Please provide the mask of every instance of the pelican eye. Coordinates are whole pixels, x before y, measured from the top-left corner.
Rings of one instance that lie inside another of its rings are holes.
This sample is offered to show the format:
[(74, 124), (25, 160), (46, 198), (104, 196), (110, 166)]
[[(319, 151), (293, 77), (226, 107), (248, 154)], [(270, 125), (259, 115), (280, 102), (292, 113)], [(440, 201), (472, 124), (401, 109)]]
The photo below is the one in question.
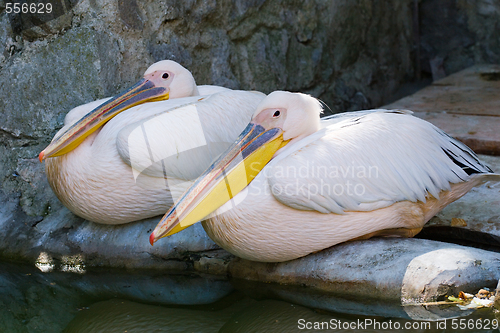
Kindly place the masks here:
[(163, 79), (168, 79), (169, 78), (169, 74), (167, 73), (163, 73), (162, 76)]
[(273, 115), (273, 118), (278, 118), (280, 115), (280, 111), (278, 110), (276, 110)]

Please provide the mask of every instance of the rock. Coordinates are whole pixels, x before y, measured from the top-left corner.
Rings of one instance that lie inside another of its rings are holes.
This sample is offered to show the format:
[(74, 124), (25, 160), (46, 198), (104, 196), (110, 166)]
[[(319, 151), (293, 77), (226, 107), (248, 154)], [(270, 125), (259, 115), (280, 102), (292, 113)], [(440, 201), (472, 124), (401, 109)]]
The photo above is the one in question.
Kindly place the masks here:
[(200, 273), (204, 273), (214, 275), (227, 276), (228, 266), (231, 261), (234, 260), (235, 256), (229, 253), (224, 250), (220, 249), (221, 250), (210, 251), (193, 255), (192, 256), (194, 261), (193, 266), (194, 270)]
[(432, 251), (429, 251), (413, 259), (408, 266), (402, 283), (401, 294), (403, 304), (409, 304), (432, 300), (445, 300), (446, 296), (451, 295), (458, 295), (459, 291), (472, 292), (484, 286), (491, 286), (499, 275), (499, 270), (498, 263), (500, 259), (500, 254), (466, 247), (451, 247), (446, 244), (438, 243), (440, 248)]
[(424, 72), (431, 73), (431, 60), (438, 57), (442, 59), (443, 70), (448, 75), (473, 65), (479, 59), (485, 63), (500, 63), (500, 53), (492, 51), (500, 46), (498, 35), (498, 18), (500, 14), (500, 3), (492, 1), (485, 1), (465, 2), (453, 0), (446, 0), (438, 3), (431, 0), (424, 0), (419, 2), (420, 28), (420, 59), (421, 67)]
[(0, 252), (3, 257), (35, 263), (39, 259), (41, 254), (45, 253), (59, 266), (72, 257), (79, 257), (85, 266), (98, 266), (136, 268), (152, 268), (181, 271), (192, 267), (192, 261), (189, 257), (191, 252), (201, 252), (219, 248), (208, 237), (200, 224), (188, 229), (184, 232), (176, 234), (160, 246), (152, 247), (148, 241), (149, 234), (159, 221), (159, 217), (119, 226), (101, 225), (86, 221), (74, 215), (58, 202), (48, 208), (50, 214), (43, 216), (28, 216), (19, 205), (19, 198), (9, 198), (4, 194), (0, 192), (0, 238), (4, 241), (0, 242)]
[(342, 244), (292, 261), (281, 263), (260, 263), (236, 259), (229, 264), (229, 273), (232, 278), (263, 282), (307, 287), (311, 290), (329, 293), (351, 298), (385, 301), (396, 301), (402, 304), (416, 304), (429, 301), (444, 300), (446, 295), (457, 295), (459, 291), (476, 291), (485, 286), (496, 284), (500, 275), (500, 254), (482, 250), (421, 239), (374, 239), (366, 241), (359, 241)]

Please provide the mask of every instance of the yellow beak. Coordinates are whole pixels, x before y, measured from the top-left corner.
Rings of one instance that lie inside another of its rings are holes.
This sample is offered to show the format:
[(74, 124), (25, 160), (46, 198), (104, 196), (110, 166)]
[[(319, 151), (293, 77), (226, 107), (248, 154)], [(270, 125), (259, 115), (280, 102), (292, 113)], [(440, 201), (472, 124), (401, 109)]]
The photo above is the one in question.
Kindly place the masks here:
[(234, 144), (213, 163), (180, 198), (178, 202), (166, 213), (150, 236), (150, 243), (152, 244), (162, 237), (169, 236), (180, 231), (205, 218), (234, 197), (246, 187), (257, 175), (272, 158), (276, 151), (288, 143), (288, 141), (283, 141), (282, 130), (276, 127), (266, 131), (262, 126), (250, 123), (240, 135)]
[(127, 109), (142, 103), (156, 101), (165, 100), (169, 98), (169, 92), (167, 88), (154, 86), (156, 85), (148, 79), (142, 79), (126, 91), (121, 94), (102, 104), (87, 114), (64, 132), (55, 138), (39, 155), (40, 162), (47, 158), (65, 154), (76, 148), (84, 139), (103, 125), (119, 113)]

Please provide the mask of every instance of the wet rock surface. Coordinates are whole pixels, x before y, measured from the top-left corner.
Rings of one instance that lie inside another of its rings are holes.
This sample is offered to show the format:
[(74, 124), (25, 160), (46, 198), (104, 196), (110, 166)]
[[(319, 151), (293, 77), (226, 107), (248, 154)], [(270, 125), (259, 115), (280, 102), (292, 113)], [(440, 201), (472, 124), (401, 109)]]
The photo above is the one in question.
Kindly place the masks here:
[[(492, 1), (482, 1), (468, 2), (453, 0), (445, 0), (438, 3), (431, 0), (424, 0), (419, 2), (420, 27), (420, 50), (421, 54), (420, 63), (422, 70), (437, 79), (456, 72), (477, 63), (474, 59), (481, 58), (484, 63), (500, 63), (500, 53), (490, 51), (500, 44), (499, 35), (499, 27), (498, 16), (500, 12), (499, 3)], [(489, 45), (485, 48), (477, 46), (481, 45)]]
[[(208, 274), (225, 275), (229, 272), (234, 277), (310, 286), (323, 290), (335, 291), (345, 283), (356, 284), (360, 289), (350, 289), (356, 296), (374, 291), (389, 299), (410, 300), (422, 294), (424, 300), (443, 296), (443, 290), (463, 289), (499, 279), (498, 254), (479, 250), (425, 240), (374, 240), (343, 245), (288, 263), (268, 265), (241, 261), (222, 251), (208, 238), (199, 224), (171, 237), (160, 246), (150, 247), (147, 237), (159, 218), (118, 226), (102, 226), (78, 218), (61, 205), (48, 186), (43, 167), (36, 158), (63, 123), (64, 115), (75, 106), (119, 92), (134, 83), (152, 62), (167, 58), (178, 61), (192, 71), (198, 84), (216, 84), (232, 88), (261, 90), (266, 93), (278, 89), (307, 92), (324, 100), (334, 112), (374, 107), (385, 103), (403, 82), (414, 77), (411, 1), (365, 2), (337, 1), (173, 1), (70, 1), (52, 18), (39, 24), (33, 19), (19, 20), (6, 13), (4, 0), (0, 4), (0, 178), (0, 256), (7, 259), (53, 264), (61, 268), (79, 263), (89, 266), (152, 268), (177, 271), (192, 270)], [(468, 52), (464, 58), (447, 44), (423, 56), (430, 58), (445, 57), (444, 72), (453, 72), (477, 62), (496, 61), (500, 52), (498, 41), (498, 5), (487, 2), (476, 2), (463, 7), (461, 2), (454, 13), (467, 19), (459, 25), (458, 44)], [(498, 194), (498, 190), (480, 188), (443, 211), (433, 222), (462, 218), (470, 226), (495, 235), (498, 222), (492, 198), (487, 206), (483, 197)], [(342, 260), (346, 272), (356, 272), (348, 281), (334, 266), (335, 260)], [(405, 279), (420, 279), (419, 270), (427, 271), (426, 278), (434, 277), (428, 285)], [(433, 45), (454, 40), (445, 38), (436, 43), (429, 38), (421, 41)], [(468, 273), (458, 280), (453, 274), (462, 270)], [(456, 253), (462, 265), (449, 258)], [(428, 1), (423, 1), (424, 12), (429, 12)], [(474, 223), (475, 210), (483, 213)], [(381, 252), (370, 261), (375, 248)], [(301, 277), (291, 268), (304, 270)]]
[(31, 217), (25, 214), (19, 206), (17, 198), (8, 198), (1, 193), (2, 205), (0, 212), (0, 235), (4, 240), (0, 246), (3, 256), (12, 259), (35, 263), (39, 261), (41, 253), (47, 253), (51, 260), (57, 263), (62, 263), (69, 258), (76, 258), (89, 266), (124, 267), (129, 268), (157, 268), (181, 271), (193, 266), (189, 253), (218, 249), (217, 245), (210, 240), (200, 224), (178, 234), (160, 246), (151, 247), (148, 240), (150, 233), (158, 222), (159, 217), (118, 226), (101, 225), (86, 221), (74, 215), (60, 204), (51, 208), (55, 212), (42, 217)]
[(446, 243), (419, 239), (374, 239), (370, 240), (345, 243), (303, 258), (283, 263), (258, 263), (236, 258), (229, 266), (229, 274), (234, 278), (298, 286), (305, 286), (318, 291), (360, 298), (395, 301), (405, 304), (413, 304), (444, 299), (445, 295), (457, 294), (462, 290), (476, 290), (486, 285), (494, 288), (500, 276), (500, 257), (498, 253)]

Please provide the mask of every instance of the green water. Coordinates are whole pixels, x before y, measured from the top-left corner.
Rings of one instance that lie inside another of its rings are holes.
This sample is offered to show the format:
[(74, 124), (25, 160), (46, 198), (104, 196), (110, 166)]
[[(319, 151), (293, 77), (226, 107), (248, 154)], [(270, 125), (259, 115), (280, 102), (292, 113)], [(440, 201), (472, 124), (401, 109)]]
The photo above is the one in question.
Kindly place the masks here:
[(284, 286), (233, 281), (210, 276), (168, 274), (159, 272), (141, 272), (98, 270), (88, 271), (81, 267), (68, 267), (49, 272), (47, 268), (0, 262), (0, 332), (331, 332), (389, 332), (393, 331), (424, 332), (498, 332), (495, 315), (491, 309), (461, 311), (455, 306), (428, 307), (418, 306), (403, 307), (398, 304), (389, 304), (375, 300), (360, 302), (312, 292), (304, 288), (291, 288)]

